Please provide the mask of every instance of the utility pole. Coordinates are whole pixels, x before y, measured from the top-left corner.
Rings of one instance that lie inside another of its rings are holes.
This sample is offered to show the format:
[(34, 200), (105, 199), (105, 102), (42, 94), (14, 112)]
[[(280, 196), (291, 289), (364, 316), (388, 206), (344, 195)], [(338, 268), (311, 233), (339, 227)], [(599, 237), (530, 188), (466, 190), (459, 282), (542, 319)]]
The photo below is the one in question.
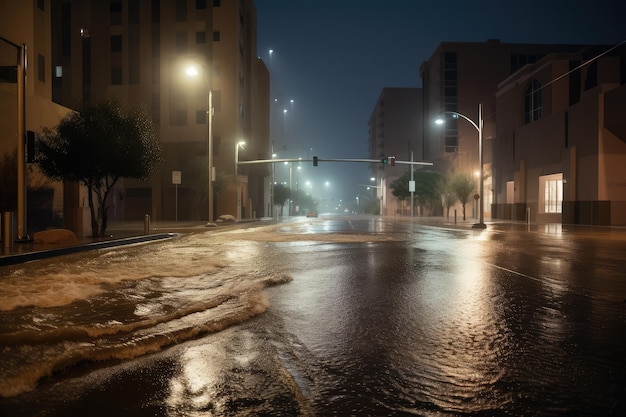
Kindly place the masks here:
[(17, 236), (18, 240), (28, 240), (27, 230), (26, 201), (26, 154), (25, 150), (26, 142), (26, 104), (25, 95), (26, 83), (27, 49), (26, 44), (18, 45), (0, 36), (0, 40), (16, 48), (17, 52), (17, 63), (16, 67), (17, 73), (17, 154)]

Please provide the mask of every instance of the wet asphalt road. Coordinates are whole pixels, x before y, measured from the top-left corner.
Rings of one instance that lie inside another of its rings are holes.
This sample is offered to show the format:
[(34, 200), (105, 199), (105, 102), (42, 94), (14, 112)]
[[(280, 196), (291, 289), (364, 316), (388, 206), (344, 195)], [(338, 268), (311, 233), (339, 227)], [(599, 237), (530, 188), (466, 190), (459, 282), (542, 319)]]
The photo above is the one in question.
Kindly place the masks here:
[[(486, 231), (448, 225), (444, 227), (372, 217), (322, 215), (316, 219), (294, 219), (280, 224), (276, 233), (288, 236), (257, 245), (255, 259), (264, 268), (289, 274), (293, 281), (266, 289), (270, 305), (265, 313), (234, 327), (122, 364), (78, 372), (31, 395), (41, 404), (42, 415), (56, 416), (73, 414), (153, 416), (238, 415), (474, 416), (515, 415), (624, 415), (626, 387), (626, 233), (622, 230), (562, 227), (558, 225), (489, 225)], [(8, 410), (24, 410), (18, 403), (28, 400), (27, 396), (18, 401), (4, 403)]]

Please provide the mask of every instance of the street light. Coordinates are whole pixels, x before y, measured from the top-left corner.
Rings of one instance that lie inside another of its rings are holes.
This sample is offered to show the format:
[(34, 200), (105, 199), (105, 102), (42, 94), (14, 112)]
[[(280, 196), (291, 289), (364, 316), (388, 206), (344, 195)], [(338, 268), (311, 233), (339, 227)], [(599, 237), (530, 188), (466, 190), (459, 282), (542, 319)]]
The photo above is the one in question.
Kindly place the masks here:
[[(466, 116), (460, 113), (452, 111), (445, 111), (444, 114), (451, 114), (454, 116), (461, 117), (467, 121), (478, 131), (479, 161), (479, 222), (474, 224), (472, 228), (483, 229), (487, 228), (484, 222), (484, 198), (483, 194), (484, 190), (483, 167), (483, 126), (482, 107), (482, 103), (479, 103), (478, 112), (478, 124), (476, 123)], [(444, 123), (443, 119), (439, 118), (434, 122), (440, 125)]]
[(245, 141), (240, 141), (236, 143), (235, 150), (235, 178), (238, 174), (238, 170), (239, 154), (239, 148), (244, 149)]
[[(207, 118), (208, 132), (207, 131), (208, 141), (208, 207), (209, 213), (207, 226), (216, 226), (213, 220), (213, 176), (212, 172), (213, 168), (213, 137), (212, 122), (214, 111), (212, 100), (212, 92), (206, 71), (203, 68), (203, 72), (207, 87), (208, 93)], [(199, 73), (198, 69), (194, 66), (188, 66), (185, 71), (186, 74), (191, 77), (197, 77)]]

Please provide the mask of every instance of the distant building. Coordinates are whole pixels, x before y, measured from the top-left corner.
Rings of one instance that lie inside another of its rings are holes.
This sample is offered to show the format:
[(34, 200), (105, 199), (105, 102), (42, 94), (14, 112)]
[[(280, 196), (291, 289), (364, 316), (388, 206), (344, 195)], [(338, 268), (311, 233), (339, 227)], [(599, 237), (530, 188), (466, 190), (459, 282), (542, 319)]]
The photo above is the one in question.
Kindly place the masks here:
[[(369, 119), (369, 153), (370, 159), (382, 160), (383, 158), (394, 157), (398, 160), (411, 161), (411, 152), (413, 152), (413, 161), (423, 161), (422, 142), (422, 90), (417, 88), (383, 88)], [(376, 195), (380, 205), (380, 215), (395, 215), (410, 214), (409, 201), (400, 201), (392, 195), (392, 190), (389, 186), (395, 180), (410, 170), (409, 165), (396, 165), (392, 167), (390, 163), (384, 164), (380, 163), (371, 165), (372, 178), (375, 178)]]
[(553, 53), (536, 62), (520, 69), (499, 84), (496, 94), (497, 123), (493, 145), (492, 169), (494, 182), (493, 218), (523, 220), (530, 214), (530, 221), (599, 225), (626, 225), (626, 45), (620, 47), (602, 46), (585, 47), (574, 53)]
[[(26, 137), (35, 138), (42, 128), (55, 125), (71, 110), (52, 101), (52, 77), (50, 72), (51, 42), (50, 31), (51, 23), (50, 4), (49, 0), (27, 2), (13, 1), (2, 1), (0, 18), (0, 211), (14, 212), (17, 225), (17, 237), (24, 238), (43, 228), (62, 225), (63, 209), (63, 184), (51, 182), (37, 172), (36, 166), (30, 162), (33, 156), (33, 147), (26, 147)], [(26, 72), (22, 75), (17, 66), (24, 67), (20, 52), (24, 47), (26, 52)], [(19, 196), (18, 187), (25, 191), (23, 196)], [(17, 105), (23, 93), (24, 103)], [(34, 140), (28, 140), (29, 144), (35, 144)]]
[[(242, 159), (269, 159), (269, 73), (256, 54), (256, 10), (252, 1), (132, 0), (126, 1), (72, 0), (51, 0), (52, 20), (51, 28), (52, 46), (50, 61), (53, 100), (69, 107), (111, 96), (132, 107), (147, 106), (152, 115), (164, 152), (165, 161), (149, 182), (127, 180), (120, 184), (112, 199), (109, 214), (111, 220), (139, 221), (148, 213), (154, 220), (207, 220), (208, 216), (208, 98), (211, 89), (213, 106), (214, 218), (226, 213), (243, 219), (262, 215), (269, 198), (269, 167), (261, 165), (250, 167), (241, 165), (236, 173), (236, 154)], [(80, 218), (85, 205), (76, 187), (66, 189), (66, 216)], [(185, 69), (192, 64), (199, 70), (199, 77), (186, 77)], [(247, 142), (243, 149), (235, 150), (240, 141)]]
[[(496, 138), (496, 126), (502, 114), (508, 111), (503, 108), (496, 108), (496, 94), (500, 83), (527, 65), (531, 65), (540, 61), (547, 55), (555, 53), (573, 53), (580, 50), (585, 45), (512, 44), (502, 43), (498, 40), (490, 40), (483, 43), (451, 42), (441, 43), (428, 60), (422, 64), (420, 71), (423, 85), (424, 124), (423, 147), (424, 160), (435, 163), (432, 168), (446, 175), (461, 171), (475, 175), (478, 184), (479, 166), (478, 130), (466, 120), (452, 117), (454, 112), (464, 115), (478, 125), (478, 108), (481, 103), (483, 107), (484, 191), (475, 190), (484, 198), (485, 217), (491, 217), (491, 205), (494, 201), (494, 182), (492, 172), (492, 144)], [(470, 216), (478, 218), (478, 203), (472, 200), (474, 204), (468, 212)], [(445, 118), (446, 122), (443, 126), (435, 124), (437, 118)]]

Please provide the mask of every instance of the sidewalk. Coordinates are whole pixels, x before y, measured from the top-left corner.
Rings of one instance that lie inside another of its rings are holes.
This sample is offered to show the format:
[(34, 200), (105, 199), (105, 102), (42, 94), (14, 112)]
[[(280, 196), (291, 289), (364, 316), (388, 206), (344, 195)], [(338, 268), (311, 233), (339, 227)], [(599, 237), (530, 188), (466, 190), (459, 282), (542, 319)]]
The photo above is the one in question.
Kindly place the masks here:
[[(598, 226), (555, 223), (539, 223), (535, 222), (529, 224), (524, 221), (520, 221), (497, 219), (485, 219), (486, 229), (472, 228), (479, 220), (470, 217), (465, 220), (457, 219), (456, 223), (451, 215), (450, 219), (442, 217), (414, 217), (412, 222), (437, 227), (442, 227), (464, 229), (471, 229), (479, 232), (482, 230), (501, 232), (529, 232), (542, 233), (556, 236), (560, 236), (565, 233), (572, 233), (583, 234), (600, 238), (605, 237), (616, 238), (622, 240), (626, 240), (626, 227), (620, 226)], [(411, 221), (410, 217), (400, 217), (393, 217), (397, 221)]]
[[(4, 241), (0, 250), (0, 266), (12, 265), (39, 259), (91, 250), (125, 245), (171, 238), (185, 234), (215, 230), (217, 227), (207, 227), (205, 222), (155, 222), (150, 225), (149, 235), (145, 233), (144, 224), (140, 222), (118, 222), (110, 224), (107, 230), (107, 237), (100, 238), (78, 237), (78, 243), (57, 243), (51, 244), (35, 243), (32, 239), (24, 242), (15, 241), (10, 247), (4, 247)], [(251, 222), (246, 220), (235, 223), (222, 223), (216, 229)]]

